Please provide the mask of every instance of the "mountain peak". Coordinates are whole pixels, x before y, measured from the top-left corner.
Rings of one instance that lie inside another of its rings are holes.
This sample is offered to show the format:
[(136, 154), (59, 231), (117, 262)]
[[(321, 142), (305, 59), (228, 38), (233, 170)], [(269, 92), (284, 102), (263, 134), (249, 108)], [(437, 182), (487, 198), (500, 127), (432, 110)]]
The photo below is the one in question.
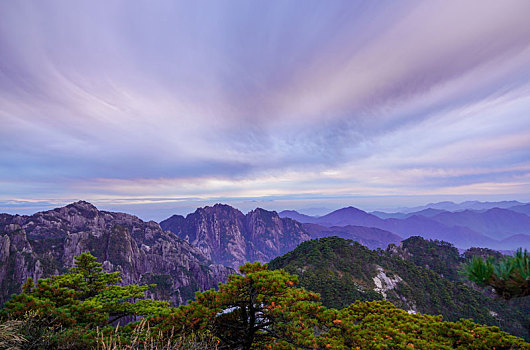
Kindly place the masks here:
[(281, 219), (276, 211), (270, 211), (260, 208), (256, 208), (245, 215), (235, 208), (228, 205), (217, 204), (212, 207), (199, 208), (195, 213), (189, 214), (186, 218), (174, 216), (160, 223), (162, 228), (175, 234), (201, 250), (207, 257), (216, 262), (229, 266), (237, 267), (247, 261), (267, 261), (294, 248), (299, 243), (310, 238), (300, 223), (287, 219)]
[(360, 212), (364, 212), (364, 211), (358, 208), (352, 206), (348, 206), (348, 207), (343, 208), (336, 211), (351, 211)]
[(94, 205), (88, 202), (83, 200), (79, 200), (79, 201), (72, 203), (66, 206), (68, 208), (74, 208), (86, 210), (98, 210)]
[(294, 210), (284, 210), (280, 212), (279, 215), (282, 216), (282, 215), (286, 216), (290, 214), (301, 214), (298, 211)]
[(278, 213), (275, 211), (271, 211), (258, 207), (253, 210), (252, 210), (246, 215), (254, 213), (263, 215), (265, 214), (269, 216), (278, 216)]
[(208, 206), (197, 208), (196, 211), (192, 214), (188, 214), (191, 215), (202, 213), (208, 214), (215, 213), (233, 213), (242, 214), (238, 209), (226, 204), (218, 203), (217, 203), (212, 206)]
[(352, 206), (348, 206), (340, 209), (338, 209), (322, 217), (328, 217), (340, 215), (352, 215), (350, 214), (359, 215), (371, 215), (362, 210)]

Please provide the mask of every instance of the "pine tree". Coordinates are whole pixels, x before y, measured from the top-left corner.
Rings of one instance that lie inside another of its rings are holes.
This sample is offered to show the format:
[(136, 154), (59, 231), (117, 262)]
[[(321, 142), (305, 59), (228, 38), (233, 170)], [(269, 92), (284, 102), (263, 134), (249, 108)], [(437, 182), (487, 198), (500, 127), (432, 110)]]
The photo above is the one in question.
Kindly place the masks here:
[(466, 274), (471, 281), (483, 286), (490, 286), (495, 290), (497, 294), (508, 300), (513, 298), (522, 297), (530, 295), (530, 256), (525, 248), (524, 252), (520, 247), (513, 257), (507, 256), (497, 263), (491, 258), (484, 260), (479, 257), (474, 257), (470, 263), (466, 267)]
[(306, 347), (315, 344), (314, 328), (318, 326), (318, 317), (325, 309), (318, 301), (319, 295), (294, 286), (298, 283), (297, 277), (282, 270), (268, 270), (267, 266), (257, 262), (244, 264), (239, 269), (242, 275), (231, 275), (226, 284), (220, 284), (218, 291), (212, 290), (196, 294), (196, 300), (178, 308), (164, 323), (165, 329), (176, 328), (178, 332), (206, 329), (221, 340), (219, 349), (245, 349), (266, 348), (270, 345), (277, 349), (293, 346)]
[(39, 280), (35, 286), (31, 278), (24, 284), (22, 293), (14, 296), (6, 303), (4, 309), (0, 311), (4, 318), (19, 320), (26, 320), (30, 314), (31, 321), (36, 327), (40, 327), (54, 338), (57, 343), (73, 334), (77, 337), (81, 334), (85, 334), (89, 342), (96, 329), (106, 326), (128, 316), (145, 316), (162, 313), (168, 308), (168, 302), (145, 299), (145, 291), (151, 286), (129, 285), (121, 286), (119, 272), (108, 273), (103, 271), (100, 263), (89, 253), (83, 253), (75, 259), (75, 266), (65, 274)]

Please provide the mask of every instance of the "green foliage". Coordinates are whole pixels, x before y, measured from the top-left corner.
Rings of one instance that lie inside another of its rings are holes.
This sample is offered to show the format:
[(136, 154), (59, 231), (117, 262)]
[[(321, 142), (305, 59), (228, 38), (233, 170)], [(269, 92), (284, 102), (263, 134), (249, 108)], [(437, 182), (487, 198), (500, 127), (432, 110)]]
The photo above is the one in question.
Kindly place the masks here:
[(471, 260), (466, 269), (467, 274), (469, 279), (474, 282), (481, 285), (486, 285), (488, 281), (492, 278), (494, 267), (493, 259), (489, 258), (488, 257), (485, 261), (481, 258), (476, 256)]
[(427, 240), (418, 236), (413, 236), (401, 242), (402, 248), (407, 256), (407, 260), (412, 262), (418, 266), (425, 267), (439, 274), (444, 277), (454, 281), (459, 280), (458, 270), (459, 266), (465, 261), (460, 255), (458, 249), (448, 242), (435, 240)]
[(510, 299), (520, 297), (524, 297), (530, 295), (530, 256), (525, 248), (524, 253), (521, 247), (513, 257), (508, 256), (495, 263), (491, 257), (485, 260), (479, 257), (474, 257), (466, 267), (466, 272), (469, 279), (474, 282), (480, 285), (493, 287), (497, 294), (506, 299)]
[(319, 324), (314, 315), (321, 313), (324, 308), (318, 301), (318, 295), (301, 288), (294, 288), (298, 281), (296, 277), (280, 270), (268, 271), (266, 265), (248, 263), (239, 268), (242, 275), (231, 275), (227, 283), (219, 285), (219, 291), (212, 290), (196, 294), (196, 301), (180, 307), (162, 322), (162, 329), (174, 329), (179, 333), (206, 329), (221, 340), (219, 349), (245, 349), (264, 348), (268, 345), (275, 344), (280, 348), (294, 344), (306, 346), (314, 340), (313, 329)]
[[(270, 268), (284, 268), (287, 272), (299, 275), (301, 287), (321, 294), (323, 306), (343, 308), (357, 300), (366, 301), (382, 299), (381, 295), (373, 291), (374, 285), (373, 279), (377, 274), (375, 266), (380, 266), (385, 272), (387, 276), (395, 278), (399, 277), (403, 280), (397, 283), (395, 288), (386, 292), (386, 299), (400, 308), (407, 310), (414, 309), (425, 314), (442, 315), (447, 321), (457, 321), (462, 318), (471, 319), (477, 322), (493, 326), (499, 326), (504, 330), (516, 335), (524, 337), (528, 336), (529, 315), (525, 307), (513, 306), (502, 300), (496, 300), (483, 295), (460, 281), (452, 281), (441, 276), (456, 276), (458, 260), (453, 247), (443, 242), (431, 242), (421, 239), (410, 238), (407, 245), (408, 255), (418, 256), (417, 263), (435, 267), (439, 272), (423, 267), (417, 266), (413, 261), (396, 256), (384, 251), (371, 251), (358, 243), (335, 237), (328, 237), (302, 243), (295, 250), (275, 259), (268, 264)], [(437, 256), (430, 250), (438, 246), (442, 247)], [(448, 264), (438, 261), (446, 258), (450, 260)]]
[(318, 240), (307, 241), (300, 244), (295, 250), (273, 260), (268, 264), (271, 269), (283, 268), (288, 272), (299, 276), (301, 285), (320, 294), (322, 298), (322, 304), (328, 307), (339, 308), (346, 307), (356, 300), (366, 301), (381, 300), (382, 296), (372, 290), (373, 286), (372, 276), (376, 273), (375, 264), (378, 258), (370, 250), (356, 242), (349, 241), (336, 237), (329, 237)]
[(197, 300), (178, 308), (167, 317), (158, 320), (160, 329), (170, 329), (177, 334), (185, 334), (189, 332), (208, 331), (220, 340), (219, 349), (428, 349), (530, 349), (529, 344), (494, 327), (482, 326), (467, 320), (455, 322), (443, 322), (441, 316), (418, 315), (410, 314), (385, 301), (357, 302), (341, 310), (329, 309), (321, 305), (317, 295), (296, 286), (297, 278), (281, 270), (266, 270), (266, 265), (255, 264), (245, 264), (240, 270), (243, 275), (231, 276), (227, 284), (221, 284), (218, 291), (212, 290), (197, 294)]
[[(282, 270), (269, 270), (267, 265), (247, 263), (240, 268), (240, 275), (231, 275), (226, 284), (220, 284), (219, 289), (196, 293), (196, 300), (176, 308), (170, 308), (167, 303), (141, 299), (147, 287), (135, 285), (119, 286), (120, 279), (118, 273), (105, 273), (91, 254), (83, 254), (76, 259), (76, 265), (66, 274), (38, 281), (36, 287), (31, 279), (24, 284), (22, 293), (12, 298), (1, 312), (4, 319), (0, 326), (0, 347), (16, 346), (21, 349), (80, 349), (93, 348), (102, 350), (224, 349), (406, 349), (530, 349), (529, 344), (494, 327), (482, 326), (467, 320), (444, 322), (441, 316), (415, 315), (407, 313), (384, 301), (357, 302), (340, 310), (325, 307), (319, 301), (319, 295), (297, 286), (299, 278)], [(321, 254), (329, 258), (350, 252), (345, 245), (337, 251), (335, 245), (341, 242), (330, 240)], [(140, 321), (114, 327), (107, 325), (122, 316), (147, 316)], [(305, 246), (310, 252), (316, 247), (310, 244)], [(338, 261), (337, 266), (344, 268)]]
[(146, 299), (144, 293), (149, 286), (130, 285), (124, 286), (117, 285), (121, 281), (119, 273), (104, 273), (101, 266), (91, 254), (84, 253), (75, 258), (75, 265), (68, 273), (44, 279), (40, 279), (35, 287), (31, 278), (24, 284), (22, 293), (14, 296), (6, 304), (0, 314), (5, 318), (19, 320), (27, 319), (28, 314), (32, 314), (32, 322), (36, 325), (33, 329), (42, 331), (35, 334), (29, 334), (33, 337), (50, 337), (52, 344), (65, 343), (70, 338), (81, 344), (91, 344), (94, 340), (93, 334), (97, 327), (104, 327), (124, 317), (131, 316), (144, 316), (163, 312), (168, 305), (167, 302), (157, 301)]
[(499, 328), (479, 325), (467, 320), (461, 320), (457, 322), (443, 322), (441, 316), (417, 315), (408, 313), (395, 307), (391, 303), (380, 301), (373, 302), (357, 302), (339, 312), (333, 326), (324, 337), (333, 349), (458, 349), (530, 349), (530, 344), (499, 330)]
[(464, 252), (463, 256), (466, 261), (471, 260), (474, 256), (478, 256), (483, 258), (485, 259), (489, 257), (490, 257), (494, 259), (494, 261), (498, 261), (504, 257), (503, 254), (497, 251), (487, 248), (472, 247), (468, 249)]

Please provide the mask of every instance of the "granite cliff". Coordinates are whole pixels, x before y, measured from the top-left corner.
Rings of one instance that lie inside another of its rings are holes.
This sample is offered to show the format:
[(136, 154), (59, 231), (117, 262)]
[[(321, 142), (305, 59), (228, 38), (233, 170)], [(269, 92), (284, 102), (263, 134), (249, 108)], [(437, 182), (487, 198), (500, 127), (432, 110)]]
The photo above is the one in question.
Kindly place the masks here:
[(89, 251), (101, 261), (106, 271), (120, 271), (123, 283), (158, 284), (148, 295), (153, 298), (169, 300), (175, 304), (181, 304), (193, 296), (195, 291), (209, 289), (224, 281), (233, 270), (224, 266), (212, 262), (202, 251), (168, 231), (164, 231), (155, 221), (145, 222), (135, 216), (127, 214), (101, 211), (91, 204), (82, 200), (64, 207), (27, 216), (0, 214), (0, 304), (6, 301), (12, 293), (19, 292), (21, 284), (29, 277), (36, 279), (62, 273), (72, 266), (74, 257), (85, 251)]
[(300, 243), (311, 238), (300, 223), (288, 218), (280, 218), (276, 212), (258, 208), (246, 214), (228, 205), (218, 204), (197, 209), (195, 212), (186, 216), (175, 215), (159, 223), (163, 229), (170, 231), (199, 249), (210, 259), (214, 262), (236, 268), (247, 261), (257, 261), (266, 262), (295, 248)]

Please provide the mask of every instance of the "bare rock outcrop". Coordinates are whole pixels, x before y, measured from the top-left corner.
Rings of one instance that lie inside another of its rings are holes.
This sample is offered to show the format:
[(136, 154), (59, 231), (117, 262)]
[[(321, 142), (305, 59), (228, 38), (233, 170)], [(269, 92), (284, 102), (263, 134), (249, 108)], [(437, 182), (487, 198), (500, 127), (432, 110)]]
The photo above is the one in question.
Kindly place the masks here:
[(266, 262), (293, 249), (301, 242), (311, 238), (300, 223), (288, 218), (280, 218), (276, 212), (258, 208), (245, 215), (238, 210), (228, 205), (217, 204), (211, 207), (200, 208), (185, 217), (179, 215), (175, 215), (161, 222), (161, 227), (165, 230), (171, 231), (197, 248), (214, 262), (236, 268), (247, 261), (257, 261)]
[(216, 286), (219, 282), (224, 281), (233, 270), (224, 266), (213, 263), (201, 250), (170, 232), (164, 231), (155, 221), (145, 222), (135, 216), (127, 214), (101, 211), (88, 202), (80, 201), (64, 207), (27, 216), (0, 214), (0, 303), (5, 302), (11, 294), (20, 291), (20, 287), (29, 276), (36, 279), (64, 272), (72, 266), (75, 256), (87, 251), (97, 257), (107, 271), (121, 271), (122, 283), (158, 284), (149, 294), (153, 298), (169, 300), (176, 305), (180, 304), (191, 298), (196, 290), (205, 290)]

